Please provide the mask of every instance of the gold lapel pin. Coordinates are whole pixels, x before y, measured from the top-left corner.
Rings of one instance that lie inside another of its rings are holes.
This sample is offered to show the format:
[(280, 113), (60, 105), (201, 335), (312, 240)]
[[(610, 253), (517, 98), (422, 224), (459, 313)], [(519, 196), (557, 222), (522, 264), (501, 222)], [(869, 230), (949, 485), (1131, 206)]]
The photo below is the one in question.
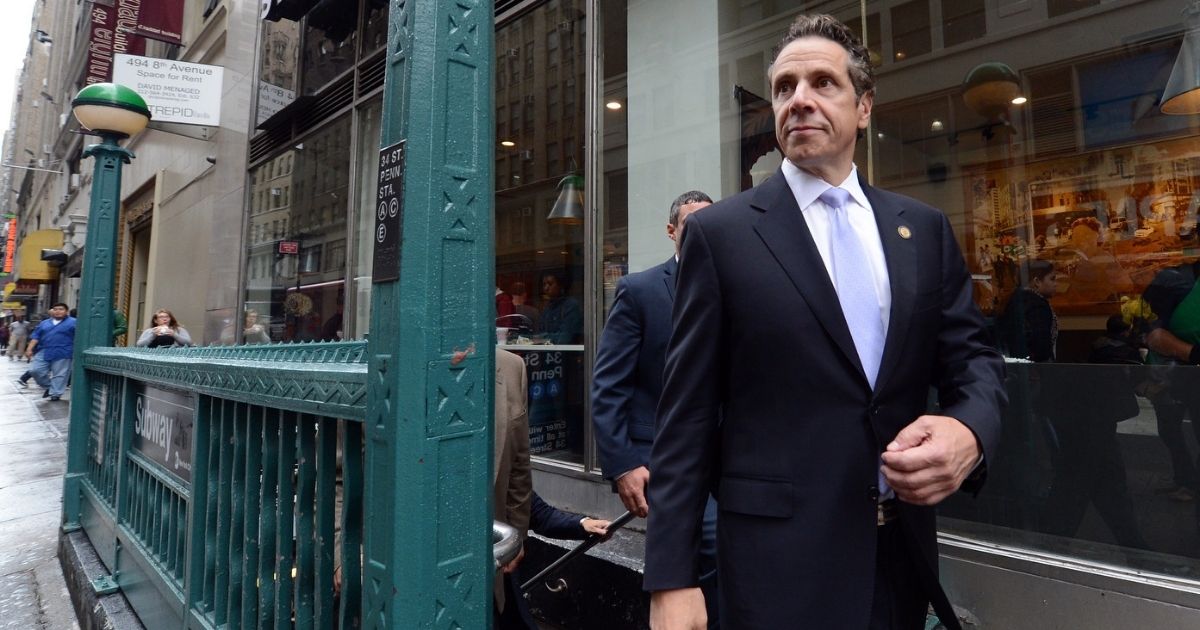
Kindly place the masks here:
[(897, 231), (900, 237), (904, 239), (910, 239), (912, 236), (912, 231), (906, 226), (900, 226)]

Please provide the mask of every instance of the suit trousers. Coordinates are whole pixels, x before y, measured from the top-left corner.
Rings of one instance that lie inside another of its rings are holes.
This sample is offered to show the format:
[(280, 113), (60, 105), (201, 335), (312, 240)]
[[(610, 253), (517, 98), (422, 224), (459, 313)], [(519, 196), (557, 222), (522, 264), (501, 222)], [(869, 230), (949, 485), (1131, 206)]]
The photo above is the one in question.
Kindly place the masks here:
[(918, 576), (919, 571), (904, 539), (903, 528), (898, 520), (878, 527), (878, 537), (873, 601), (868, 630), (922, 630), (925, 626), (928, 598), (923, 594)]

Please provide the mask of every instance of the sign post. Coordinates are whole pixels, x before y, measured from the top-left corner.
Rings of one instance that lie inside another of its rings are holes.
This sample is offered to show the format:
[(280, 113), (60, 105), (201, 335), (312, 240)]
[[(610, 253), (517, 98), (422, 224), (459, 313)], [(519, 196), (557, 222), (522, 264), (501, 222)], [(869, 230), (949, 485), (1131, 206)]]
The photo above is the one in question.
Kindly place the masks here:
[(492, 547), (492, 432), (494, 373), (494, 248), (492, 236), (494, 133), (492, 93), (493, 1), (433, 0), (426, 2), (391, 0), (381, 135), (380, 183), (375, 207), (376, 231), (368, 354), (367, 442), (365, 512), (375, 522), (391, 525), (366, 528), (362, 601), (365, 628), (489, 628), (491, 623)]

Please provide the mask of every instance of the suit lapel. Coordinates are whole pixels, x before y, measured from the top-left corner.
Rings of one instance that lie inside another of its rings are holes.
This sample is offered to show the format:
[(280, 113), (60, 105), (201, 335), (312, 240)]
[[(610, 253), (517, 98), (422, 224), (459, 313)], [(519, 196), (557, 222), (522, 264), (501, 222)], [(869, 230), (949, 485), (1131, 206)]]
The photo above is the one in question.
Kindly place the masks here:
[(664, 265), (664, 269), (663, 280), (665, 284), (669, 301), (673, 304), (675, 289), (675, 271), (678, 264), (673, 255)]
[(865, 376), (833, 285), (793, 194), (781, 172), (774, 175), (756, 189), (750, 205), (763, 212), (754, 227), (759, 236), (786, 273), (828, 335), (856, 368), (865, 382)]
[[(876, 391), (882, 386), (896, 369), (910, 324), (915, 302), (915, 284), (917, 276), (917, 262), (916, 239), (912, 238), (911, 225), (905, 220), (903, 207), (885, 200), (879, 192), (862, 181), (860, 176), (860, 182), (865, 193), (872, 206), (884, 251), (889, 277), (891, 293), (891, 308), (886, 340), (876, 384)], [(901, 235), (902, 231), (910, 235), (907, 239)]]

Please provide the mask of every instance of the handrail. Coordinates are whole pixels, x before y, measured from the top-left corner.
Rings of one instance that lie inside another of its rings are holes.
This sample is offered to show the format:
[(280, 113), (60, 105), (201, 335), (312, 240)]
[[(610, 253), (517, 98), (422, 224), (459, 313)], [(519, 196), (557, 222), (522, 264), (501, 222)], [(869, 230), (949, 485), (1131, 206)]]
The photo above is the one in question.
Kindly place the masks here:
[(521, 548), (521, 542), (519, 532), (514, 528), (499, 521), (493, 521), (493, 553), (495, 564), (497, 570), (511, 562), (518, 554)]

